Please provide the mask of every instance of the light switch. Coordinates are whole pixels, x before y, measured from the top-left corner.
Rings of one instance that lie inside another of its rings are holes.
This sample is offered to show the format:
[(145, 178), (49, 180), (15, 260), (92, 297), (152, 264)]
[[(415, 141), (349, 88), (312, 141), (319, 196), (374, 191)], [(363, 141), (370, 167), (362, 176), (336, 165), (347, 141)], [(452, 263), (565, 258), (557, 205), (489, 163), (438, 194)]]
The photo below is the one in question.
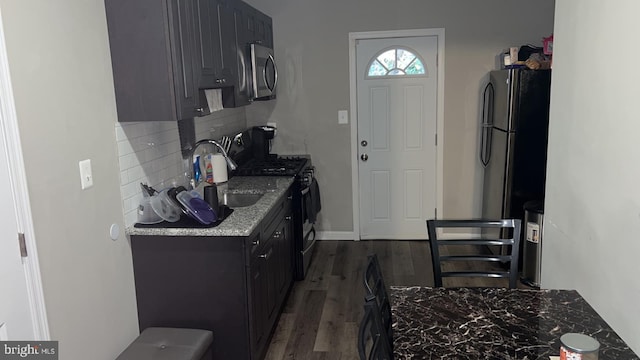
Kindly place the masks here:
[(79, 162), (80, 175), (81, 179), (81, 186), (82, 190), (88, 189), (89, 188), (93, 186), (93, 179), (92, 174), (91, 163), (90, 159), (86, 159)]
[(338, 124), (348, 124), (348, 111), (346, 110), (339, 110), (338, 113)]

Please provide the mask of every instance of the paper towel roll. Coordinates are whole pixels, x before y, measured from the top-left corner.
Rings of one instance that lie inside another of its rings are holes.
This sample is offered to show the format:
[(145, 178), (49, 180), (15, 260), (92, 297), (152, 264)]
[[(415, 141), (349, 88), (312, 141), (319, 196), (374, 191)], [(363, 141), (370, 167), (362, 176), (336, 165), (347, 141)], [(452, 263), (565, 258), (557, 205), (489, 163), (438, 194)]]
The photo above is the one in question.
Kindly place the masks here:
[(228, 181), (227, 164), (225, 159), (222, 154), (215, 154), (212, 159), (213, 175), (213, 179), (215, 184), (223, 183)]
[(222, 97), (222, 93), (221, 89), (205, 89), (204, 91), (210, 113), (211, 112), (219, 111), (223, 109)]

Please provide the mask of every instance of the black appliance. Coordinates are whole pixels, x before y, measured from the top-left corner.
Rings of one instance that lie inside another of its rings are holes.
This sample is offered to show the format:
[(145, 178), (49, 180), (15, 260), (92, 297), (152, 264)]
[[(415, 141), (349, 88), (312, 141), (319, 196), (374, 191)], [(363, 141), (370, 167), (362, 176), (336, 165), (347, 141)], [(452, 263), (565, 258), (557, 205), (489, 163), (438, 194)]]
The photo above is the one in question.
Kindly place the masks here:
[(254, 159), (262, 161), (266, 161), (269, 157), (271, 146), (271, 141), (275, 136), (276, 128), (269, 126), (254, 126), (252, 130), (251, 138), (253, 155)]
[(481, 139), (480, 159), (484, 167), (483, 219), (503, 219), (507, 218), (524, 219), (523, 204), (531, 200), (543, 200), (545, 188), (550, 92), (551, 70), (508, 69), (490, 72), (490, 81), (484, 92), (483, 117)]
[(316, 232), (314, 226), (317, 214), (321, 209), (318, 184), (314, 176), (315, 168), (312, 166), (310, 156), (306, 155), (279, 157), (273, 153), (265, 159), (254, 158), (239, 166), (234, 175), (241, 176), (291, 176), (295, 178), (292, 190), (292, 211), (294, 251), (294, 261), (295, 267), (294, 276), (295, 280), (303, 280), (309, 268), (316, 242)]

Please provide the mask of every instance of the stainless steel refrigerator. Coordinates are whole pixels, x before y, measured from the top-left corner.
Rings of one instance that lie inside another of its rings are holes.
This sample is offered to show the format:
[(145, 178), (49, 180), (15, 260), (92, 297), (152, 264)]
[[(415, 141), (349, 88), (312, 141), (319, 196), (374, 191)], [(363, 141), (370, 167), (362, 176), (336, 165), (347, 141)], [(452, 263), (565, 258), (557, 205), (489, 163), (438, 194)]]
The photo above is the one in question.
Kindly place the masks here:
[(483, 108), (480, 159), (484, 167), (483, 219), (513, 218), (524, 219), (523, 204), (530, 200), (544, 200), (546, 168), (551, 70), (508, 69), (490, 72), (490, 80), (483, 93)]

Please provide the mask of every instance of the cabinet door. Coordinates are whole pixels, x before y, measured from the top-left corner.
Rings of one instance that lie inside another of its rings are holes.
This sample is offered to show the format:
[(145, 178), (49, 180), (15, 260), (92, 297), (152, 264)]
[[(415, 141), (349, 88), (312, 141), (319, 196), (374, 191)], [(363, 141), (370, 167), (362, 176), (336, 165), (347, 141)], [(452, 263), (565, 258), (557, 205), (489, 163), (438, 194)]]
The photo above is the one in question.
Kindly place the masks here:
[(247, 30), (252, 43), (257, 43), (267, 47), (273, 48), (273, 32), (272, 19), (258, 10), (253, 8), (248, 11)]
[(272, 18), (268, 16), (264, 15), (266, 16), (263, 19), (264, 26), (265, 30), (264, 40), (267, 47), (272, 48), (274, 48), (273, 31)]
[(263, 258), (266, 268), (266, 280), (267, 292), (265, 301), (267, 308), (267, 317), (268, 331), (270, 331), (271, 325), (275, 319), (277, 313), (276, 311), (278, 303), (278, 288), (277, 284), (278, 274), (278, 241), (274, 241), (273, 235), (270, 241), (270, 245), (263, 256)]
[(284, 232), (284, 238), (285, 248), (283, 251), (284, 260), (283, 258), (283, 265), (285, 273), (285, 287), (284, 291), (286, 292), (290, 285), (293, 280), (294, 266), (294, 254), (293, 231), (292, 212), (288, 212), (285, 217)]
[(218, 11), (217, 2), (210, 0), (195, 0), (195, 17), (194, 15), (195, 29), (196, 57), (194, 57), (196, 74), (195, 76), (198, 81), (199, 88), (204, 89), (217, 87), (219, 84), (219, 73), (221, 66), (220, 54), (221, 50), (221, 35), (219, 30)]
[(283, 301), (291, 284), (293, 276), (293, 259), (291, 219), (291, 214), (287, 214), (281, 222), (277, 230), (274, 234), (274, 244), (277, 243), (277, 275), (276, 282), (278, 294), (277, 293), (278, 302)]
[(171, 0), (168, 2), (169, 10), (169, 20), (170, 24), (169, 28), (173, 42), (171, 49), (172, 56), (174, 85), (177, 107), (177, 114), (178, 119), (182, 119), (191, 118), (198, 115), (198, 102), (197, 85), (194, 78), (193, 62), (194, 54), (194, 30), (193, 26), (194, 4), (194, 0)]
[(255, 42), (263, 45), (264, 46), (272, 48), (274, 46), (270, 40), (272, 37), (271, 31), (272, 27), (271, 22), (271, 18), (257, 11), (255, 21)]
[(266, 341), (268, 333), (268, 305), (265, 300), (268, 295), (268, 284), (266, 267), (262, 259), (259, 258), (254, 260), (251, 265), (251, 291), (252, 315), (251, 334), (252, 352), (258, 352)]
[(285, 223), (284, 219), (280, 223), (278, 227), (273, 236), (274, 238), (274, 247), (276, 248), (277, 268), (275, 269), (276, 277), (276, 288), (278, 293), (277, 298), (280, 298), (283, 293), (286, 289), (286, 270), (287, 266), (286, 261), (286, 238)]
[(248, 51), (249, 37), (246, 30), (247, 22), (247, 13), (248, 5), (241, 1), (236, 1), (233, 5), (233, 23), (235, 38), (234, 54), (232, 56), (231, 64), (234, 68), (234, 102), (231, 106), (235, 107), (248, 105), (250, 103), (249, 98), (249, 75), (250, 68), (248, 56)]
[(244, 28), (245, 38), (248, 44), (254, 43), (256, 40), (256, 17), (257, 13), (255, 9), (250, 6), (245, 4), (244, 13)]
[(236, 52), (237, 50), (235, 24), (233, 1), (229, 0), (218, 0), (217, 5), (217, 10), (219, 22), (220, 46), (220, 61), (219, 76), (223, 86), (231, 86), (235, 85), (235, 74), (237, 70), (236, 61)]
[(278, 298), (276, 283), (276, 274), (274, 270), (277, 268), (277, 254), (276, 245), (273, 241), (273, 236), (270, 236), (265, 243), (260, 245), (253, 255), (250, 267), (251, 281), (252, 310), (253, 316), (252, 328), (251, 332), (252, 336), (252, 351), (256, 357), (265, 349), (267, 339), (274, 325), (278, 314), (276, 310)]

